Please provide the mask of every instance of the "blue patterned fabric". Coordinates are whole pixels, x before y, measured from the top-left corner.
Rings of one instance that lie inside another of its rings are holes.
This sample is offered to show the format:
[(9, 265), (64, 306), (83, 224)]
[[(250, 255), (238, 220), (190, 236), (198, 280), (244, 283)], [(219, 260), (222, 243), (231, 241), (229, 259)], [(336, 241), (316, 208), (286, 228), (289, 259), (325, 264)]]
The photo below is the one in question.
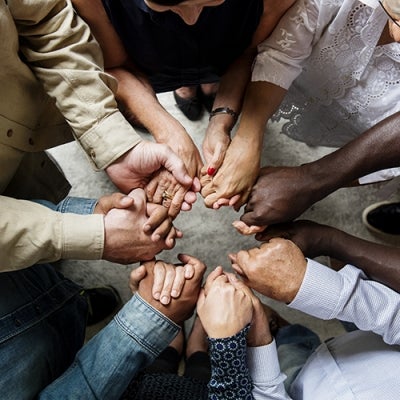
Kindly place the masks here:
[(227, 400), (231, 399), (240, 400), (244, 400), (253, 399), (252, 390), (253, 385), (247, 365), (246, 358), (247, 348), (246, 336), (250, 326), (248, 325), (235, 335), (227, 338), (217, 339), (209, 338), (212, 376), (208, 386), (209, 390), (209, 400)]

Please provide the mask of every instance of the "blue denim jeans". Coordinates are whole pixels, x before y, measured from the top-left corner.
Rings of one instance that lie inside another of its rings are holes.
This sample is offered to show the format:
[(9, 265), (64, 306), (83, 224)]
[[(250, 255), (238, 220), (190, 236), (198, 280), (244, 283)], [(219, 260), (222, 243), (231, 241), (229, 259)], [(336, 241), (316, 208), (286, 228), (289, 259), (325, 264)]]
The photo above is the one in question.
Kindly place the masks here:
[[(66, 370), (74, 359), (77, 352), (82, 346), (84, 341), (87, 315), (87, 301), (81, 294), (82, 288), (64, 277), (49, 264), (41, 264), (23, 270), (0, 273), (0, 399), (5, 400), (19, 400), (35, 398), (41, 390), (52, 382)], [(34, 201), (57, 211), (84, 214), (92, 213), (97, 201), (93, 199), (67, 197), (57, 205), (43, 200)]]
[(279, 329), (275, 338), (278, 351), (278, 357), (282, 372), (285, 373), (287, 377), (284, 383), (285, 385), (286, 391), (288, 391), (290, 386), (295, 379), (309, 357), (321, 343), (318, 335), (309, 329), (299, 324), (292, 324)]
[(40, 391), (65, 371), (72, 362), (76, 353), (83, 344), (86, 324), (87, 306), (87, 301), (81, 294), (81, 288), (57, 272), (52, 265), (42, 264), (25, 269), (0, 274), (0, 396), (2, 400), (22, 400), (35, 398)]

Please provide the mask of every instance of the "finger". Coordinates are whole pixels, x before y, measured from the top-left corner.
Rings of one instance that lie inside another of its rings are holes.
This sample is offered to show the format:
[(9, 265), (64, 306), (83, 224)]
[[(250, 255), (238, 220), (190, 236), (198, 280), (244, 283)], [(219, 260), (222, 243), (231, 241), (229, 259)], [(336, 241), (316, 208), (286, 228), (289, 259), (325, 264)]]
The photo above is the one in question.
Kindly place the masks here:
[(172, 173), (176, 180), (186, 188), (188, 188), (193, 184), (193, 179), (189, 175), (185, 166), (182, 160), (166, 145), (164, 148), (164, 153), (160, 160), (166, 169)]
[(143, 230), (148, 233), (154, 233), (157, 229), (165, 220), (169, 220), (168, 214), (168, 210), (165, 208), (153, 203), (147, 203), (147, 215), (149, 216), (144, 225)]
[(185, 193), (184, 200), (187, 203), (191, 205), (195, 203), (197, 199), (197, 192), (191, 191), (189, 191)]
[(211, 160), (208, 166), (207, 171), (208, 175), (214, 175), (218, 170), (221, 166), (225, 157), (226, 147), (227, 146), (220, 144), (222, 143), (218, 143), (215, 147), (215, 150)]
[(232, 269), (246, 281), (247, 281), (247, 277), (244, 271), (238, 264), (234, 263), (231, 264)]
[(187, 254), (181, 254), (183, 253), (179, 254), (178, 253), (178, 258), (185, 266), (185, 277), (186, 279), (190, 279), (194, 276), (196, 267), (198, 268), (196, 269), (202, 269), (205, 271), (206, 267), (204, 263), (198, 259), (194, 257)]
[(175, 193), (172, 200), (170, 205), (168, 211), (169, 216), (174, 219), (179, 213), (180, 211), (185, 198), (186, 189), (182, 187), (179, 187), (179, 188)]
[(170, 234), (172, 230), (173, 231), (173, 235), (175, 238), (175, 230), (174, 230), (172, 222), (170, 218), (167, 218), (155, 229), (151, 236), (151, 238), (153, 242), (157, 242), (160, 240), (166, 240), (167, 238), (171, 238)]
[(208, 276), (205, 283), (204, 288), (204, 289), (206, 296), (210, 288), (215, 280), (216, 279), (223, 274), (223, 269), (221, 266), (217, 266)]
[(171, 297), (175, 298), (179, 297), (182, 291), (185, 281), (185, 268), (181, 266), (177, 266), (176, 268), (175, 266), (175, 279), (174, 279), (171, 291)]
[(181, 209), (181, 211), (190, 211), (192, 209), (192, 205), (187, 203), (187, 202), (184, 201), (182, 204)]
[(238, 193), (237, 195), (234, 195), (229, 201), (229, 205), (232, 206), (236, 206), (239, 201), (241, 197)]
[(167, 249), (171, 249), (175, 246), (176, 240), (177, 238), (181, 238), (183, 236), (182, 232), (173, 227), (173, 225), (170, 231), (165, 239), (165, 244)]
[(195, 194), (196, 193), (200, 192), (202, 186), (198, 177), (194, 177), (193, 180), (193, 181), (191, 188), (191, 192), (192, 190)]
[[(200, 313), (201, 313), (202, 308), (203, 308), (206, 297), (205, 292), (203, 288), (201, 288), (200, 291), (197, 302), (197, 308)], [(200, 314), (199, 316), (200, 320), (201, 320)]]
[(154, 195), (156, 191), (158, 184), (158, 182), (156, 178), (153, 178), (147, 185), (145, 189), (146, 193), (147, 201), (153, 203), (154, 201)]
[(166, 273), (164, 263), (158, 260), (154, 266), (153, 274), (154, 272), (154, 279), (152, 291), (153, 297), (156, 300), (160, 300), (161, 293), (164, 285), (164, 282)]
[(163, 287), (161, 292), (160, 301), (163, 305), (167, 305), (170, 303), (171, 297), (171, 293), (174, 280), (176, 276), (175, 266), (166, 263), (165, 266), (165, 275)]
[[(215, 193), (215, 189), (213, 183), (211, 182), (208, 184), (203, 186), (202, 191), (201, 189), (201, 194), (205, 199), (209, 196), (213, 195)], [(212, 204), (214, 201), (210, 203)], [(215, 202), (217, 199), (216, 197)]]
[(129, 284), (130, 289), (132, 293), (134, 293), (138, 290), (140, 281), (146, 277), (147, 273), (146, 269), (144, 265), (142, 265), (131, 271), (130, 275)]

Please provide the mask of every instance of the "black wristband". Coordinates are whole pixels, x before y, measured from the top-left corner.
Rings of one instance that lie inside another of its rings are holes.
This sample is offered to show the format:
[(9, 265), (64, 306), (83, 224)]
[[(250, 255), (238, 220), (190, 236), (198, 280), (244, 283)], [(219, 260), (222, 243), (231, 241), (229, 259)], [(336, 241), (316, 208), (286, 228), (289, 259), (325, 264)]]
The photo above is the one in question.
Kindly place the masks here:
[(238, 114), (233, 110), (228, 107), (220, 107), (216, 108), (210, 112), (209, 120), (213, 117), (218, 114), (226, 114), (231, 115), (234, 119), (236, 121), (238, 117)]

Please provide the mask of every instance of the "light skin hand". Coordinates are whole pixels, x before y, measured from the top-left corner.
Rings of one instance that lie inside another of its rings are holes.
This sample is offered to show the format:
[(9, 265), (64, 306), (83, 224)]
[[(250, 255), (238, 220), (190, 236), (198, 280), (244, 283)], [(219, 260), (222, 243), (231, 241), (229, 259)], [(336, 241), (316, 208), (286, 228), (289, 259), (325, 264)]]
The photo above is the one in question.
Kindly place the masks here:
[(205, 330), (210, 338), (223, 338), (231, 336), (237, 333), (248, 324), (251, 322), (253, 309), (251, 298), (240, 288), (236, 288), (230, 281), (226, 273), (213, 278), (212, 283), (208, 283), (207, 295), (206, 297), (204, 288), (200, 293), (197, 305), (197, 312)]
[[(196, 193), (200, 191), (200, 183), (197, 177), (193, 178), (192, 190), (188, 191), (183, 186), (179, 184), (170, 172), (166, 170), (160, 170), (154, 174), (152, 179), (146, 187), (146, 193), (148, 201), (154, 203), (161, 204), (168, 209), (168, 213), (171, 218), (175, 218), (181, 210), (184, 211), (189, 211), (197, 198)], [(163, 193), (166, 192), (171, 195), (172, 199), (163, 199)]]
[(120, 209), (113, 208), (104, 216), (105, 236), (104, 249), (102, 258), (112, 262), (127, 264), (136, 262), (142, 260), (149, 260), (162, 250), (173, 247), (176, 237), (180, 237), (181, 233), (176, 231), (170, 219), (164, 220), (154, 233), (150, 232), (145, 232), (144, 227), (148, 222), (149, 217), (147, 213), (147, 208), (145, 195), (143, 189), (135, 189), (129, 195), (133, 200), (133, 204), (130, 208)]
[(235, 137), (228, 149), (223, 164), (213, 178), (211, 183), (202, 188), (201, 194), (204, 198), (205, 206), (217, 209), (222, 206), (228, 205), (234, 207), (236, 211), (245, 203), (252, 187), (258, 176), (260, 159), (259, 149), (254, 149), (244, 140)]
[(187, 190), (191, 188), (193, 181), (188, 174), (183, 162), (168, 146), (148, 141), (142, 141), (133, 148), (107, 167), (106, 171), (112, 181), (123, 193), (127, 193), (135, 188), (144, 188), (148, 183), (153, 173), (162, 168), (164, 168), (171, 172), (177, 181)]
[[(206, 131), (202, 146), (204, 159), (206, 164), (205, 169), (206, 172), (213, 172), (209, 175), (214, 175), (216, 171), (218, 171), (224, 160), (226, 152), (231, 142), (230, 135), (230, 130), (224, 125), (218, 123), (218, 117), (222, 117), (217, 115), (211, 119)], [(231, 119), (233, 117), (227, 116)]]
[[(202, 262), (195, 258), (188, 255), (181, 255), (180, 259), (185, 263), (190, 265), (188, 277), (184, 279), (182, 286), (180, 282), (177, 286), (181, 287), (179, 297), (176, 298), (172, 297), (166, 306), (154, 298), (153, 294), (156, 281), (155, 270), (156, 261), (146, 262), (138, 268), (132, 271), (130, 278), (130, 287), (133, 292), (138, 292), (142, 298), (158, 310), (178, 324), (181, 323), (190, 317), (194, 310), (201, 286), (202, 279), (206, 268)], [(172, 284), (167, 283), (165, 287), (170, 287), (171, 291), (178, 287), (174, 285), (183, 278), (180, 274), (177, 281)], [(168, 275), (168, 279), (172, 277), (172, 275)]]
[(292, 242), (288, 240), (280, 238), (274, 238), (267, 243), (263, 243), (259, 248), (255, 248), (248, 250), (242, 250), (235, 254), (230, 254), (229, 257), (232, 263), (232, 267), (242, 278), (245, 284), (262, 294), (266, 296), (282, 302), (289, 303), (294, 299), (302, 283), (305, 273), (307, 265), (307, 261), (299, 248)]

